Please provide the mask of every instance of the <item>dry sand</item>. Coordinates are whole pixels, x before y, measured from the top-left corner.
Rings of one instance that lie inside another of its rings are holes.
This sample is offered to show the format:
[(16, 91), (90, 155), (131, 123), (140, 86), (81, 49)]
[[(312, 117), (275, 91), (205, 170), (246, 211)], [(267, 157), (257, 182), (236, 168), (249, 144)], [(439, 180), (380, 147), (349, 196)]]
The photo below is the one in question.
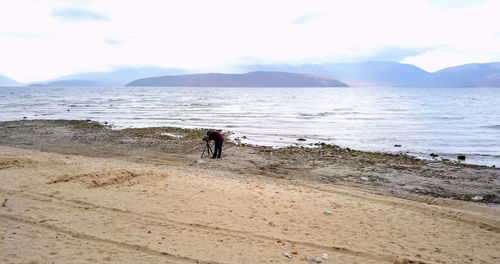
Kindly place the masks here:
[[(0, 208), (0, 263), (308, 263), (307, 258), (329, 255), (322, 263), (500, 263), (500, 210), (497, 205), (499, 173), (497, 169), (440, 163), (430, 164), (401, 157), (383, 156), (332, 149), (326, 154), (308, 150), (284, 150), (226, 145), (223, 160), (200, 159), (199, 134), (184, 131), (184, 140), (165, 137), (157, 130), (110, 131), (65, 121), (28, 121), (0, 123), (0, 201), (5, 203)], [(442, 197), (454, 194), (454, 199), (436, 197), (438, 192), (424, 195), (416, 190), (442, 183), (445, 179), (463, 187), (453, 189), (443, 185)], [(471, 190), (491, 198), (489, 205), (458, 200), (472, 195)], [(370, 180), (353, 179), (362, 175)], [(471, 182), (471, 177), (481, 178)]]

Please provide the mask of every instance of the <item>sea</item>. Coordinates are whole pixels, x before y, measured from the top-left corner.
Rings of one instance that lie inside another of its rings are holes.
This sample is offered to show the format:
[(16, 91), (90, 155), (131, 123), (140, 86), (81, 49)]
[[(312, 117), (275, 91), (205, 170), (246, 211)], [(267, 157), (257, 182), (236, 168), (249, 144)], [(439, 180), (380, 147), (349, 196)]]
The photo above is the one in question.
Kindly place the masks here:
[[(276, 147), (296, 146), (303, 147), (316, 147), (321, 143), (332, 144), (357, 150), (394, 153), (403, 153), (431, 161), (442, 159), (488, 166), (500, 166), (500, 88), (404, 88), (400, 87), (290, 88), (157, 87), (0, 87), (0, 121), (31, 119), (69, 119), (84, 120), (89, 119), (112, 125), (114, 129), (169, 126), (195, 128), (220, 129), (233, 132), (231, 139), (242, 144), (260, 145)], [(458, 161), (457, 155), (466, 155), (466, 161)], [(431, 157), (431, 152), (439, 156), (435, 158)]]

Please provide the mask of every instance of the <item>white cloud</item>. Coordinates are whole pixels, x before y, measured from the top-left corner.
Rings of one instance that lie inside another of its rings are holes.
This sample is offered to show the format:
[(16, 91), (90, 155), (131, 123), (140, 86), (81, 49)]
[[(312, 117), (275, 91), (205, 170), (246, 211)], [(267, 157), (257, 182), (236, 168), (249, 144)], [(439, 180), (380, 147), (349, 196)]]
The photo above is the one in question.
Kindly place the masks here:
[(316, 19), (322, 16), (323, 16), (323, 14), (315, 12), (310, 12), (301, 15), (295, 18), (291, 21), (291, 24), (300, 24), (305, 23), (311, 20)]
[[(142, 1), (109, 0), (105, 1), (49, 1), (15, 0), (0, 3), (0, 73), (21, 81), (37, 81), (79, 71), (108, 69), (112, 65), (130, 65), (193, 68), (206, 68), (233, 62), (248, 57), (271, 62), (288, 62), (292, 61), (323, 62), (328, 58), (366, 56), (380, 47), (398, 47), (397, 52), (408, 49), (425, 50), (430, 47), (442, 47), (404, 58), (403, 62), (411, 63), (430, 71), (459, 63), (499, 60), (500, 33), (500, 1), (491, 0), (443, 7), (427, 0), (333, 1), (329, 0), (293, 1), (278, 0), (272, 1), (195, 0), (177, 1), (146, 0)], [(56, 10), (69, 7), (102, 15), (107, 21), (84, 20), (77, 23), (64, 23), (50, 15)]]
[(104, 14), (100, 14), (86, 9), (71, 7), (64, 8), (59, 8), (52, 11), (51, 15), (56, 18), (63, 22), (68, 22), (89, 21), (107, 21), (110, 19)]

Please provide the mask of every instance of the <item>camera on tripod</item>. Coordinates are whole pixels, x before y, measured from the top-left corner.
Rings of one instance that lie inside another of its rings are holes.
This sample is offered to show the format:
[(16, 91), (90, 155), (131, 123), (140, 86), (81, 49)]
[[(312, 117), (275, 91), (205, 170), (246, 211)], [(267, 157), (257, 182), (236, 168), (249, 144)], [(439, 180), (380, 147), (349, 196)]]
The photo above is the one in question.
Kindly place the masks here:
[(207, 156), (211, 157), (213, 154), (213, 150), (209, 142), (211, 140), (207, 137), (209, 136), (205, 136), (201, 139), (204, 141), (205, 141), (205, 147), (202, 153), (201, 157), (202, 159), (206, 151), (207, 155)]

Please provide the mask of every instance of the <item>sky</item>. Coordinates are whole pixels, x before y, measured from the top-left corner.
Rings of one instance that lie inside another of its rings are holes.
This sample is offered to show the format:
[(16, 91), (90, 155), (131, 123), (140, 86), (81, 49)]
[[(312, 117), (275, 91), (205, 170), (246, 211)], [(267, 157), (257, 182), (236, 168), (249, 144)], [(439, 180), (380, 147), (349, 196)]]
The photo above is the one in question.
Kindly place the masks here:
[(121, 67), (147, 66), (192, 69), (212, 69), (233, 64), (258, 64), (285, 63), (292, 64), (350, 62), (382, 60), (412, 64), (430, 72), (461, 64), (500, 61), (500, 0), (490, 0), (319, 0), (135, 0), (0, 0), (0, 74), (22, 82), (35, 82), (81, 72), (108, 71)]

